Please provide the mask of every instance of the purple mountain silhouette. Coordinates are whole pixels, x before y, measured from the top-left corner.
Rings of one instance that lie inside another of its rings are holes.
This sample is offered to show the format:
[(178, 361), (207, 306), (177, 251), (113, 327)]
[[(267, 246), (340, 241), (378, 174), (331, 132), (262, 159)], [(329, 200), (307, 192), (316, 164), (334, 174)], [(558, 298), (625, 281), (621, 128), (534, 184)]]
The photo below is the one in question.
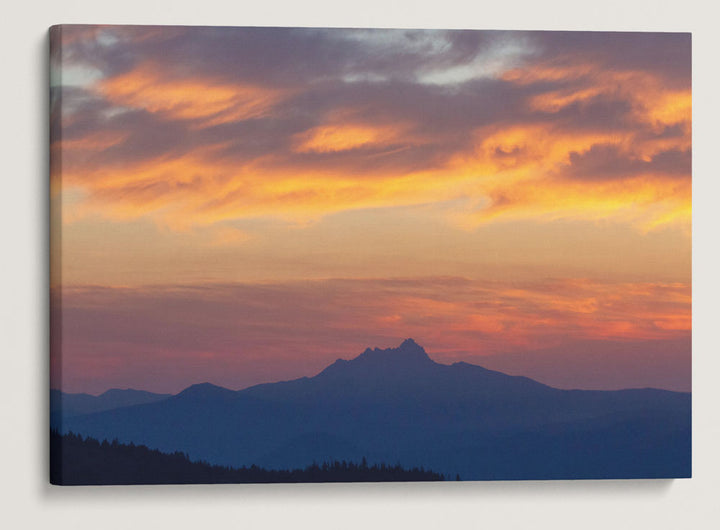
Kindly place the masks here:
[(434, 362), (416, 342), (408, 338), (398, 348), (368, 349), (352, 360), (338, 360), (313, 377), (255, 386), (237, 392), (208, 384), (194, 385), (176, 395), (160, 401), (68, 418), (63, 429), (99, 438), (139, 443), (166, 451), (178, 450), (211, 463), (238, 466), (255, 464), (270, 468), (302, 467), (311, 463), (337, 459), (359, 461), (399, 463), (405, 466), (421, 466), (466, 479), (507, 479), (684, 477), (690, 474), (690, 394), (651, 389), (612, 391), (558, 390), (525, 377), (511, 376), (463, 362), (447, 365)]

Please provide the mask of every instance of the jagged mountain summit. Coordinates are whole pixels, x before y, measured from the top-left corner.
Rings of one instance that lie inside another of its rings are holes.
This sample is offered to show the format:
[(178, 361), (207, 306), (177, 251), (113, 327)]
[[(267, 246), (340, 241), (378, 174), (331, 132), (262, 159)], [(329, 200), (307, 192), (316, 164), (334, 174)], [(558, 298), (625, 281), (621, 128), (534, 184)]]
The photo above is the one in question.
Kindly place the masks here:
[(605, 392), (556, 389), (525, 377), (511, 376), (463, 362), (448, 365), (434, 362), (417, 342), (408, 339), (394, 349), (367, 349), (352, 360), (338, 360), (315, 376), (234, 391), (208, 384), (193, 385), (176, 395), (160, 401), (70, 418), (64, 429), (92, 436), (142, 444), (165, 451), (184, 451), (192, 458), (223, 465), (246, 466), (254, 464), (269, 468), (303, 467), (315, 461), (336, 460), (390, 462), (410, 466), (423, 466), (453, 476), (458, 472), (465, 479), (593, 478), (614, 477), (678, 477), (690, 474), (690, 394), (644, 389)]
[(317, 375), (330, 374), (336, 374), (353, 371), (363, 372), (374, 371), (378, 373), (387, 373), (397, 371), (404, 372), (430, 368), (439, 365), (431, 359), (423, 348), (411, 338), (407, 338), (398, 347), (385, 349), (375, 348), (367, 348), (362, 354), (350, 360), (338, 359)]
[(357, 362), (378, 362), (392, 364), (397, 364), (412, 365), (434, 363), (423, 348), (415, 342), (412, 338), (408, 338), (401, 343), (397, 348), (379, 349), (381, 348), (367, 348), (361, 355), (354, 359)]

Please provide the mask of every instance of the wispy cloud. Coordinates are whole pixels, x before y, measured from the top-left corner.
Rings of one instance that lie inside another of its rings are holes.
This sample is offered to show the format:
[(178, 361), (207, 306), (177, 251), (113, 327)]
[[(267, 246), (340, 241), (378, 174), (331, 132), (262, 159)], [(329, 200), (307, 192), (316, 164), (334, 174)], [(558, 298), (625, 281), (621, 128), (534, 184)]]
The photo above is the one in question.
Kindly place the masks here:
[(93, 72), (80, 82), (69, 76), (62, 87), (62, 136), (52, 148), (63, 152), (62, 184), (86, 190), (74, 217), (91, 214), (120, 219), (147, 217), (174, 228), (266, 216), (303, 221), (350, 209), (415, 204), (464, 198), (468, 208), (454, 217), (465, 227), (506, 219), (615, 219), (646, 230), (672, 223), (690, 223), (690, 35), (658, 34), (348, 30), (69, 27), (63, 31), (62, 57), (54, 59), (67, 72)]
[[(62, 384), (68, 388), (100, 388), (120, 385), (172, 390), (202, 380), (210, 380), (235, 388), (263, 381), (310, 375), (339, 357), (355, 355), (368, 346), (388, 347), (409, 336), (423, 343), (434, 358), (442, 363), (463, 360), (481, 363), (484, 355), (566, 346), (577, 341), (599, 340), (638, 343), (651, 340), (673, 340), (689, 336), (691, 295), (689, 284), (619, 283), (573, 279), (524, 282), (487, 282), (453, 278), (417, 278), (413, 279), (334, 280), (257, 284), (212, 284), (135, 288), (78, 287), (62, 289), (62, 362), (66, 369)], [(593, 365), (583, 358), (584, 369), (593, 370)], [(613, 386), (613, 377), (608, 374), (606, 384)]]

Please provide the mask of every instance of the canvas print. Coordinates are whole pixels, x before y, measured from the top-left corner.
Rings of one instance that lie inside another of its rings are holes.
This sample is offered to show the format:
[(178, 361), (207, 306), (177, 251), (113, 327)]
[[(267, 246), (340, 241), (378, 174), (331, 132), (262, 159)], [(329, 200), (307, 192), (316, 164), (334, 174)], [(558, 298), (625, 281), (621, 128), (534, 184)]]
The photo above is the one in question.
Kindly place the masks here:
[(667, 33), (62, 25), (50, 29), (51, 283), (50, 482), (63, 485), (222, 483), (680, 478), (691, 477), (691, 35)]

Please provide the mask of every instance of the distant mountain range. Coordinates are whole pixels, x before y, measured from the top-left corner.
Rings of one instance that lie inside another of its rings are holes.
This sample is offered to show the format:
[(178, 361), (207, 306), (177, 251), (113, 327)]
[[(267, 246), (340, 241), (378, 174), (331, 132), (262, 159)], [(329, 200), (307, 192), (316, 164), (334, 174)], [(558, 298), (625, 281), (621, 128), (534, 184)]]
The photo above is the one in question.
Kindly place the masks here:
[(155, 402), (171, 397), (172, 394), (158, 394), (145, 391), (130, 389), (110, 389), (98, 396), (82, 393), (64, 393), (55, 389), (50, 389), (50, 407), (51, 427), (56, 428), (60, 426), (63, 418), (109, 410), (122, 407)]
[(88, 411), (90, 400), (69, 400), (63, 393), (61, 420), (55, 410), (52, 420), (65, 432), (71, 431), (96, 438), (141, 444), (167, 452), (182, 451), (195, 460), (236, 467), (256, 465), (270, 469), (303, 468), (315, 462), (339, 460), (396, 463), (406, 467), (422, 466), (449, 476), (461, 475), (464, 480), (690, 477), (691, 470), (691, 394), (652, 389), (609, 391), (558, 390), (525, 377), (511, 376), (463, 362), (447, 365), (435, 363), (419, 345), (409, 338), (397, 348), (368, 350), (352, 360), (338, 360), (314, 377), (261, 385), (235, 391), (205, 383), (189, 387), (177, 395), (127, 394), (141, 401)]

